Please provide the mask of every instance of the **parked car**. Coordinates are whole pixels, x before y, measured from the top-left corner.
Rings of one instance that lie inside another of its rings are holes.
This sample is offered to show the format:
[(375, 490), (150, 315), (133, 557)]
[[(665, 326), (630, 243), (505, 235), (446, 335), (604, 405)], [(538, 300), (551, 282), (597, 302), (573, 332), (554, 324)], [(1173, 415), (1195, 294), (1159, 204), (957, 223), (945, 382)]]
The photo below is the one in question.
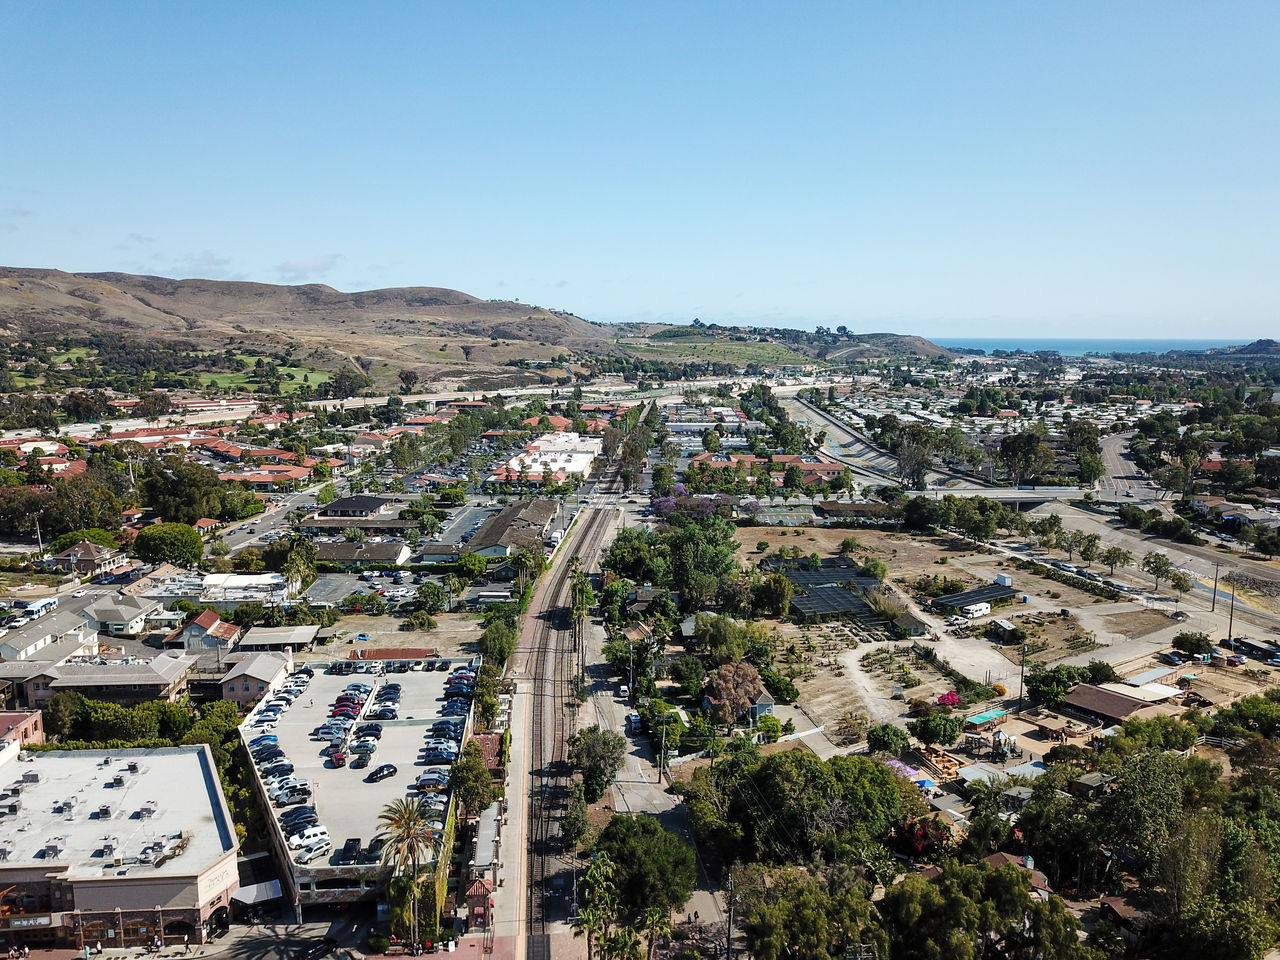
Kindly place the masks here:
[(356, 863), (362, 846), (361, 841), (357, 838), (350, 838), (345, 841), (342, 849), (337, 858), (338, 865), (351, 865)]
[(1226, 664), (1230, 666), (1239, 666), (1244, 664), (1248, 661), (1245, 656), (1238, 654), (1233, 654), (1227, 658)]
[(315, 815), (315, 808), (310, 806), (294, 808), (281, 814), (279, 818), (282, 824), (302, 818), (309, 815)]
[(358, 752), (352, 751), (356, 753), (349, 765), (351, 769), (363, 769), (369, 766), (371, 754), (367, 752)]
[[(299, 865), (306, 865), (332, 852), (332, 843), (327, 837), (318, 840), (304, 847), (294, 858)], [(314, 952), (314, 948), (306, 952), (304, 956), (313, 960), (324, 956), (333, 950), (331, 946), (322, 952)]]

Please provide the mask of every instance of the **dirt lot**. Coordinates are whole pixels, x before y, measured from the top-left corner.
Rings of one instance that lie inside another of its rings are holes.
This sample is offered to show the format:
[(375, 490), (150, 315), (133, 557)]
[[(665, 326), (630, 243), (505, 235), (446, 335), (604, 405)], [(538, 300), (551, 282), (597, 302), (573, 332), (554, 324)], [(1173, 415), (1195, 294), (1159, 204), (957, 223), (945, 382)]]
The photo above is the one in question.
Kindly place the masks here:
[(64, 582), (63, 576), (56, 574), (12, 573), (0, 573), (0, 592), (7, 597), (19, 599), (28, 598), (33, 591), (50, 588), (56, 588)]
[(438, 628), (427, 632), (399, 631), (400, 618), (388, 616), (375, 617), (359, 616), (344, 617), (336, 626), (342, 635), (332, 643), (320, 647), (308, 658), (322, 660), (345, 659), (355, 647), (348, 642), (361, 633), (370, 636), (370, 642), (359, 646), (400, 649), (411, 648), (436, 648), (442, 656), (465, 657), (474, 655), (481, 628), (478, 616), (466, 613), (441, 614), (437, 618)]

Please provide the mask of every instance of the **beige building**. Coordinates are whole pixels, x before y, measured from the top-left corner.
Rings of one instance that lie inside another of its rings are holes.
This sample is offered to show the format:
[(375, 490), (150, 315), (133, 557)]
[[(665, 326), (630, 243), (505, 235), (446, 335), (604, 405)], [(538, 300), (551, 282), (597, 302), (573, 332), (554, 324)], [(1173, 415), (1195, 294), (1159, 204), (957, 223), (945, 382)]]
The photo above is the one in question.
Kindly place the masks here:
[(0, 803), (0, 889), (5, 889), (0, 914), (0, 936), (13, 945), (83, 948), (100, 942), (104, 949), (144, 946), (160, 935), (167, 944), (200, 943), (228, 923), (231, 898), (239, 886), (236, 862), (238, 842), (211, 752), (206, 744), (150, 750), (20, 752), (15, 748), (0, 752), (0, 783), (8, 784)]
[(235, 702), (241, 711), (245, 711), (253, 704), (274, 692), (283, 682), (292, 668), (292, 655), (287, 652), (261, 652), (238, 655), (240, 660), (232, 665), (221, 681), (223, 699)]

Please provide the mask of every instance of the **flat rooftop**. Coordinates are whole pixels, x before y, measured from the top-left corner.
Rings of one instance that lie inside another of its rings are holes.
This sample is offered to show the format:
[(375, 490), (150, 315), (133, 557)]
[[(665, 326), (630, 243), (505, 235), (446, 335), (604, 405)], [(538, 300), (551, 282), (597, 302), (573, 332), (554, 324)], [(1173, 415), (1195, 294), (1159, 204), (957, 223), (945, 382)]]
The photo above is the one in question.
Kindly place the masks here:
[(59, 872), (70, 879), (183, 877), (196, 876), (237, 847), (235, 833), (208, 746), (198, 745), (151, 749), (51, 751), (16, 754), (0, 766), (0, 788), (8, 788), (9, 796), (0, 801), (0, 856), (6, 869), (29, 867), (45, 872)]
[[(298, 876), (375, 871), (377, 866), (336, 868), (336, 859), (347, 839), (358, 838), (365, 849), (379, 829), (378, 814), (391, 801), (416, 794), (412, 783), (427, 765), (421, 757), (428, 726), (441, 716), (445, 683), (453, 668), (468, 663), (469, 659), (456, 659), (443, 671), (411, 671), (380, 676), (366, 673), (340, 675), (322, 671), (323, 663), (308, 664), (317, 672), (306, 692), (284, 711), (274, 731), (279, 746), (295, 769), (293, 776), (310, 781), (319, 824), (328, 828), (334, 851), (328, 860), (318, 860), (305, 867), (293, 866)], [(400, 720), (382, 721), (383, 735), (367, 769), (335, 768), (323, 751), (330, 741), (313, 736), (315, 730), (324, 723), (337, 696), (352, 682), (362, 682), (376, 687), (356, 725), (371, 721), (364, 715), (374, 712), (373, 699), (384, 685), (392, 681), (401, 684)], [(386, 762), (397, 766), (397, 775), (377, 783), (365, 783), (366, 774)], [(256, 734), (244, 726), (240, 730), (246, 742)]]

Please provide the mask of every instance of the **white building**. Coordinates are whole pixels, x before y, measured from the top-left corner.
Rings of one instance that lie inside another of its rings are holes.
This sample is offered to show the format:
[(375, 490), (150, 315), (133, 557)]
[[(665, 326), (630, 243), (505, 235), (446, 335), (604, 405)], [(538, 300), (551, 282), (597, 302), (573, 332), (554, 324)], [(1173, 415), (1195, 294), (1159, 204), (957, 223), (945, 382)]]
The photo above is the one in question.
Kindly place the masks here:
[(522, 475), (527, 483), (540, 484), (543, 477), (549, 475), (554, 483), (562, 483), (569, 479), (583, 481), (591, 475), (594, 463), (603, 451), (603, 438), (586, 436), (573, 432), (544, 434), (529, 442), (525, 450), (496, 471), (490, 480), (494, 482), (517, 482)]

